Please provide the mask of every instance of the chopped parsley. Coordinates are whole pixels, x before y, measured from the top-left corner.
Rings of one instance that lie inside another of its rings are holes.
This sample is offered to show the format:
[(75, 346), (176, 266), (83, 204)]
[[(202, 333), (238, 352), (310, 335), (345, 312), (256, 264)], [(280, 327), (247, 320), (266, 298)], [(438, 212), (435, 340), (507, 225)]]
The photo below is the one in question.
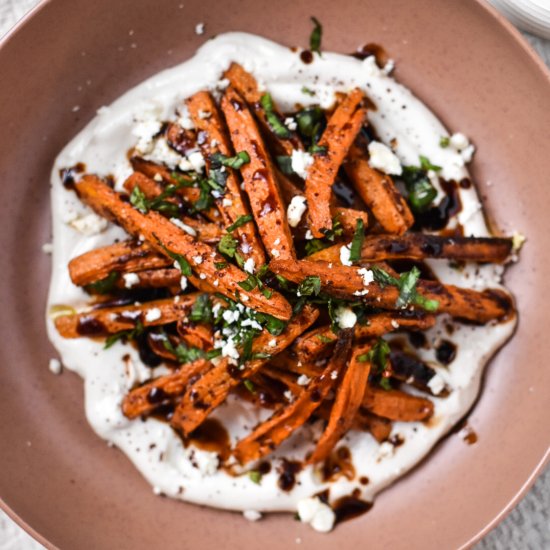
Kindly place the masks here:
[(335, 340), (328, 337), (323, 334), (317, 334), (316, 337), (321, 342), (326, 344), (334, 342)]
[(208, 294), (200, 294), (196, 299), (192, 306), (191, 311), (189, 315), (189, 319), (194, 322), (211, 323), (213, 319), (212, 314), (212, 304)]
[(314, 17), (311, 17), (311, 20), (314, 26), (310, 36), (310, 49), (312, 52), (316, 52), (320, 54), (321, 43), (322, 37), (322, 26), (318, 20)]
[(256, 318), (260, 323), (264, 325), (267, 331), (271, 334), (275, 336), (279, 336), (286, 329), (287, 323), (268, 314), (256, 312)]
[(276, 160), (279, 168), (284, 174), (289, 175), (293, 174), (294, 172), (292, 168), (292, 160), (290, 156), (282, 155), (278, 156), (276, 156)]
[(186, 364), (194, 362), (200, 359), (213, 359), (221, 354), (221, 350), (211, 350), (207, 352), (199, 348), (187, 346), (184, 342), (180, 342), (175, 348), (167, 335), (164, 332), (160, 334), (163, 336), (163, 345), (166, 350), (174, 355), (178, 363), (182, 364)]
[(264, 110), (267, 121), (271, 129), (278, 137), (287, 139), (292, 135), (290, 131), (281, 121), (275, 110), (274, 104), (271, 96), (268, 92), (260, 97), (260, 103)]
[(224, 254), (226, 256), (231, 258), (235, 257), (236, 252), (238, 244), (237, 240), (229, 233), (224, 235), (220, 241), (218, 245), (218, 249), (220, 253)]
[(181, 272), (184, 276), (188, 277), (192, 275), (192, 269), (190, 264), (184, 256), (176, 253), (172, 252), (165, 247), (163, 247), (166, 253), (173, 259), (177, 262), (178, 265)]
[(110, 348), (113, 344), (122, 339), (135, 339), (141, 335), (144, 331), (144, 327), (142, 321), (138, 320), (134, 328), (126, 330), (120, 331), (107, 337), (105, 342), (104, 349)]
[(264, 296), (268, 299), (270, 299), (273, 293), (272, 290), (266, 287), (263, 282), (263, 278), (267, 275), (268, 270), (268, 266), (266, 264), (260, 268), (256, 274), (249, 274), (247, 278), (243, 281), (237, 283), (243, 289), (247, 291), (251, 291), (258, 288)]
[(250, 158), (249, 154), (245, 151), (241, 151), (232, 157), (228, 157), (220, 153), (217, 153), (211, 156), (211, 163), (215, 163), (217, 164), (235, 169), (239, 169), (245, 164), (250, 163)]
[(321, 279), (317, 276), (308, 276), (301, 282), (298, 288), (297, 292), (298, 296), (315, 296), (319, 295), (321, 288)]
[(113, 290), (119, 277), (118, 273), (114, 271), (111, 271), (108, 276), (103, 279), (97, 281), (89, 284), (84, 287), (89, 292), (93, 292), (101, 294), (106, 294)]
[(308, 95), (312, 97), (315, 95), (315, 91), (314, 91), (310, 89), (305, 86), (304, 85), (301, 89), (301, 92), (304, 94)]
[(253, 220), (253, 216), (249, 214), (250, 215), (244, 215), (239, 217), (233, 224), (228, 227), (227, 226), (227, 231), (230, 233), (249, 222)]
[(357, 219), (356, 229), (351, 243), (349, 259), (352, 263), (360, 260), (361, 256), (362, 247), (365, 235), (364, 234), (364, 224), (361, 218)]
[(441, 166), (439, 166), (432, 164), (428, 158), (424, 156), (420, 155), (419, 157), (420, 163), (421, 168), (426, 171), (432, 170), (436, 172), (438, 172), (442, 170)]
[(223, 269), (228, 266), (227, 262), (215, 262), (214, 264), (216, 269), (219, 270)]
[(408, 201), (413, 211), (420, 213), (425, 211), (431, 204), (437, 195), (437, 191), (433, 186), (428, 177), (425, 168), (413, 166), (404, 166), (402, 176), (408, 195)]
[(243, 384), (248, 391), (253, 394), (257, 393), (256, 392), (256, 389), (254, 383), (250, 380), (247, 379), (243, 381)]
[(439, 144), (441, 148), (445, 148), (449, 147), (450, 143), (450, 138), (446, 136), (441, 136), (439, 143)]
[(256, 484), (260, 484), (262, 479), (262, 473), (256, 470), (252, 470), (248, 472), (248, 476), (251, 481)]
[(311, 106), (303, 109), (296, 114), (295, 117), (300, 135), (304, 138), (311, 140), (312, 144), (317, 142), (323, 130), (326, 123), (325, 116), (322, 110), (319, 106)]
[(372, 348), (367, 354), (367, 359), (372, 365), (375, 369), (375, 372), (378, 374), (382, 373), (386, 368), (391, 350), (388, 343), (383, 338), (379, 338)]
[(141, 189), (137, 185), (134, 187), (130, 196), (130, 203), (141, 212), (145, 214), (151, 210), (174, 216), (178, 214), (180, 210), (178, 204), (166, 200), (174, 195), (180, 187), (189, 187), (189, 180), (183, 178), (178, 175), (178, 184), (171, 184), (167, 185), (163, 192), (152, 199), (148, 199)]

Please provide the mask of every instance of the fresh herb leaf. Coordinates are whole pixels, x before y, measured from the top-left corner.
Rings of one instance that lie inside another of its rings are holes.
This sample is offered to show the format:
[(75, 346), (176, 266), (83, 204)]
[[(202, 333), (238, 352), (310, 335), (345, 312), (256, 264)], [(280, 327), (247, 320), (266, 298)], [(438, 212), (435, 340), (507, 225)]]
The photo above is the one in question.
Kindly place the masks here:
[(119, 276), (117, 272), (113, 271), (106, 277), (98, 281), (89, 284), (85, 286), (85, 290), (101, 294), (105, 294), (111, 291), (115, 286)]
[(376, 282), (382, 286), (388, 286), (392, 285), (394, 286), (398, 286), (399, 280), (394, 277), (381, 268), (377, 266), (373, 266), (370, 268), (373, 273), (374, 278)]
[(257, 313), (256, 318), (258, 322), (265, 326), (266, 330), (272, 335), (277, 336), (281, 334), (285, 329), (288, 324), (283, 321), (278, 319), (268, 314), (262, 313)]
[(116, 342), (124, 338), (129, 339), (135, 339), (139, 336), (144, 332), (144, 327), (142, 321), (138, 320), (134, 328), (132, 329), (120, 331), (107, 337), (105, 342), (104, 349), (108, 349)]
[(383, 339), (379, 338), (367, 355), (369, 360), (375, 369), (375, 372), (379, 374), (380, 373), (384, 372), (387, 366), (388, 360), (391, 350), (388, 343)]
[(272, 355), (268, 353), (262, 352), (257, 352), (259, 353), (252, 354), (251, 357), (252, 360), (263, 359), (271, 359)]
[(431, 299), (428, 299), (421, 295), (415, 294), (413, 301), (414, 304), (418, 305), (427, 311), (432, 312), (436, 312), (439, 306), (439, 301)]
[(254, 383), (250, 380), (247, 379), (243, 381), (243, 384), (248, 391), (253, 394), (257, 393), (256, 392), (256, 389)]
[(191, 311), (189, 315), (189, 319), (194, 322), (211, 323), (213, 319), (212, 318), (212, 304), (208, 294), (200, 294), (196, 299), (192, 306)]
[(214, 264), (216, 269), (219, 270), (223, 269), (228, 266), (227, 262), (215, 262)]
[(396, 307), (400, 308), (404, 308), (412, 302), (415, 294), (416, 294), (416, 285), (421, 273), (415, 265), (410, 271), (400, 274), (398, 285), (400, 292), (399, 296), (396, 302)]
[(309, 153), (314, 154), (326, 154), (328, 150), (327, 146), (322, 146), (315, 143), (309, 147)]
[(262, 479), (262, 473), (256, 470), (252, 470), (248, 472), (248, 476), (249, 478), (253, 483), (260, 484)]
[(224, 235), (220, 241), (218, 245), (218, 249), (220, 252), (228, 257), (233, 258), (236, 252), (238, 244), (237, 240), (229, 233)]
[(311, 17), (311, 20), (314, 25), (313, 31), (311, 32), (310, 39), (310, 50), (313, 52), (321, 53), (320, 51), (322, 36), (322, 26), (319, 22), (315, 17)]
[(266, 119), (272, 131), (280, 138), (290, 138), (292, 134), (288, 128), (284, 125), (277, 114), (274, 109), (274, 104), (271, 96), (268, 92), (260, 97), (260, 103), (265, 112)]
[(328, 337), (323, 334), (317, 334), (316, 337), (317, 339), (326, 344), (336, 341)]
[(293, 174), (294, 172), (292, 168), (292, 160), (290, 156), (282, 155), (276, 157), (277, 165), (278, 163), (279, 168), (284, 174), (289, 175)]
[(232, 157), (228, 157), (220, 153), (217, 153), (211, 156), (211, 162), (214, 163), (235, 169), (239, 169), (245, 164), (250, 163), (250, 158), (249, 154), (245, 151), (241, 151)]
[(301, 92), (305, 94), (310, 96), (314, 96), (316, 92), (310, 89), (305, 86), (304, 85), (301, 89)]
[(360, 261), (361, 255), (362, 247), (365, 235), (364, 234), (364, 225), (363, 220), (359, 218), (357, 221), (355, 232), (351, 243), (349, 260), (352, 262)]
[(450, 144), (450, 138), (446, 136), (441, 136), (439, 143), (440, 147), (443, 148), (447, 148)]
[[(214, 198), (211, 194), (211, 185), (208, 183), (214, 180), (208, 180), (202, 179), (198, 181), (198, 184), (200, 191), (199, 199), (193, 204), (195, 210), (200, 211), (206, 210), (212, 206)], [(212, 175), (212, 172), (209, 174)]]
[(382, 376), (380, 379), (379, 384), (384, 390), (388, 391), (392, 390), (391, 382), (389, 377)]
[(441, 171), (441, 166), (439, 166), (432, 164), (428, 158), (424, 156), (420, 155), (419, 158), (420, 162), (420, 166), (423, 170), (427, 171), (432, 170), (436, 172)]
[(131, 205), (138, 209), (142, 213), (146, 214), (149, 210), (148, 201), (145, 195), (137, 185), (134, 187), (130, 196), (130, 201)]
[(314, 295), (316, 296), (320, 293), (321, 287), (321, 279), (317, 276), (308, 276), (302, 281), (298, 287), (298, 296), (310, 296)]
[(295, 116), (296, 121), (298, 126), (298, 130), (302, 137), (304, 137), (316, 142), (321, 133), (325, 123), (325, 116), (322, 110), (318, 105), (300, 110)]
[(255, 289), (256, 287), (258, 282), (256, 276), (253, 274), (249, 274), (247, 278), (243, 281), (237, 283), (243, 289), (247, 291), (251, 291)]
[(188, 277), (192, 275), (192, 269), (190, 264), (185, 257), (179, 254), (171, 252), (167, 248), (163, 247), (166, 253), (173, 259), (177, 262), (181, 272), (184, 276)]
[(196, 180), (192, 178), (188, 178), (177, 172), (172, 172), (171, 174), (171, 178), (177, 182), (178, 186), (183, 187), (193, 187), (196, 181)]
[(357, 357), (357, 361), (362, 362), (366, 362), (370, 361), (368, 353), (364, 353), (366, 354), (362, 354)]
[(330, 243), (325, 242), (321, 239), (314, 239), (306, 241), (305, 248), (306, 255), (309, 256), (313, 254), (330, 246)]
[(249, 222), (253, 220), (253, 219), (252, 215), (248, 214), (250, 215), (244, 215), (239, 217), (233, 224), (228, 227), (227, 228), (227, 232), (231, 233), (232, 232), (238, 228)]
[(408, 194), (408, 201), (413, 211), (420, 213), (425, 211), (431, 204), (437, 195), (437, 192), (428, 178), (424, 169), (413, 166), (405, 166), (403, 169), (402, 178), (405, 184)]

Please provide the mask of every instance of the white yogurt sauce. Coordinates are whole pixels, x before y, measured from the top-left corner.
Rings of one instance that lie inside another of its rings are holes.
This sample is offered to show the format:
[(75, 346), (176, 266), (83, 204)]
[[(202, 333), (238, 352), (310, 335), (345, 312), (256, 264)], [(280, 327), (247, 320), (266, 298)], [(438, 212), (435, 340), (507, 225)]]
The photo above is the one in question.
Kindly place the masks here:
[[(431, 112), (406, 89), (376, 67), (373, 56), (363, 61), (326, 52), (308, 65), (300, 61), (299, 53), (259, 37), (229, 32), (205, 43), (191, 60), (160, 73), (131, 90), (108, 107), (101, 108), (97, 117), (64, 148), (55, 163), (52, 175), (52, 199), (54, 246), (49, 305), (66, 304), (79, 309), (87, 303), (88, 295), (71, 283), (66, 265), (71, 258), (125, 236), (121, 228), (92, 223), (89, 209), (61, 185), (59, 170), (83, 161), (89, 172), (114, 175), (118, 189), (131, 170), (125, 153), (142, 138), (133, 133), (137, 121), (173, 119), (175, 111), (184, 98), (206, 87), (214, 91), (224, 87), (218, 80), (231, 61), (239, 62), (257, 78), (284, 111), (292, 111), (297, 103), (306, 106), (317, 102), (326, 108), (334, 102), (334, 91), (346, 92), (356, 86), (363, 88), (378, 109), (369, 113), (369, 120), (386, 146), (393, 142), (395, 153), (403, 164), (418, 164), (419, 154), (442, 167), (442, 177), (458, 179), (468, 176), (461, 154), (453, 148), (440, 148), (440, 137), (450, 135)], [(121, 412), (121, 399), (135, 383), (147, 381), (154, 373), (141, 363), (133, 347), (119, 343), (104, 351), (103, 345), (85, 338), (63, 340), (48, 319), (49, 337), (60, 353), (65, 367), (80, 374), (85, 382), (85, 406), (87, 418), (98, 435), (124, 452), (158, 493), (200, 504), (241, 511), (297, 510), (297, 503), (328, 487), (311, 466), (298, 473), (296, 487), (289, 493), (277, 488), (277, 457), (272, 460), (274, 468), (257, 485), (246, 475), (233, 478), (218, 468), (217, 455), (190, 447), (186, 448), (168, 425), (154, 419), (129, 421)], [(514, 331), (515, 321), (484, 327), (458, 325), (451, 338), (445, 333), (443, 316), (426, 334), (431, 344), (441, 338), (452, 340), (458, 347), (456, 358), (447, 368), (437, 364), (433, 350), (421, 350), (419, 355), (435, 367), (439, 377), (432, 385), (437, 389), (443, 382), (452, 392), (447, 398), (433, 398), (436, 410), (429, 426), (419, 423), (395, 423), (392, 434), (399, 434), (405, 442), (397, 448), (388, 443), (380, 445), (367, 433), (351, 431), (340, 443), (350, 447), (357, 476), (353, 482), (342, 477), (330, 485), (330, 500), (352, 493), (362, 475), (371, 480), (363, 488), (363, 498), (368, 500), (420, 461), (440, 438), (468, 411), (478, 394), (483, 366)], [(431, 261), (430, 266), (444, 282), (477, 289), (499, 286), (502, 268), (468, 266), (462, 271), (449, 268), (446, 260)], [(222, 418), (233, 443), (271, 413), (230, 397), (212, 416)], [(458, 217), (468, 235), (489, 235), (475, 189), (459, 189), (463, 208)], [(306, 426), (284, 443), (272, 456), (303, 457), (321, 426)], [(154, 377), (164, 372), (163, 367), (155, 369)], [(302, 90), (304, 86), (316, 93), (312, 96)], [(73, 223), (82, 218), (86, 223)], [(77, 230), (85, 225), (85, 233)]]

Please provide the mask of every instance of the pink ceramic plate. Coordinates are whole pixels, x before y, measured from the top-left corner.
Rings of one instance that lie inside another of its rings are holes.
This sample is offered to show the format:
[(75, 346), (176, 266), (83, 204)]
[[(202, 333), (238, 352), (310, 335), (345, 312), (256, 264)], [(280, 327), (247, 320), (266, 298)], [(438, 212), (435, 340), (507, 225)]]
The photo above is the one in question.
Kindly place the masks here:
[[(0, 386), (0, 492), (3, 507), (46, 546), (66, 548), (230, 548), (271, 550), (292, 547), (299, 536), (302, 548), (460, 548), (474, 542), (495, 525), (523, 495), (547, 460), (550, 417), (550, 369), (546, 368), (550, 339), (544, 335), (549, 310), (547, 241), (550, 233), (550, 196), (548, 192), (550, 107), (549, 74), (516, 32), (481, 1), (420, 0), (279, 2), (188, 0), (53, 0), (44, 3), (2, 43), (0, 50), (0, 163), (4, 193), (0, 205), (2, 280), (0, 291), (2, 382)], [(325, 23), (324, 48), (348, 53), (368, 42), (382, 43), (397, 63), (396, 76), (430, 106), (450, 128), (466, 131), (480, 148), (472, 172), (497, 224), (507, 232), (517, 228), (529, 237), (520, 263), (508, 271), (507, 283), (517, 297), (521, 319), (516, 336), (489, 366), (482, 395), (469, 419), (480, 440), (470, 447), (453, 435), (441, 443), (424, 463), (380, 496), (369, 514), (341, 525), (330, 535), (320, 535), (285, 515), (276, 515), (254, 524), (245, 523), (241, 516), (158, 498), (123, 455), (97, 438), (84, 419), (81, 380), (69, 373), (54, 378), (46, 366), (54, 352), (44, 333), (44, 306), (51, 264), (40, 248), (49, 238), (49, 174), (55, 154), (103, 106), (149, 75), (185, 59), (209, 36), (232, 29), (254, 32), (290, 45), (307, 45), (311, 14)], [(198, 22), (206, 22), (206, 34), (198, 37), (193, 31)]]

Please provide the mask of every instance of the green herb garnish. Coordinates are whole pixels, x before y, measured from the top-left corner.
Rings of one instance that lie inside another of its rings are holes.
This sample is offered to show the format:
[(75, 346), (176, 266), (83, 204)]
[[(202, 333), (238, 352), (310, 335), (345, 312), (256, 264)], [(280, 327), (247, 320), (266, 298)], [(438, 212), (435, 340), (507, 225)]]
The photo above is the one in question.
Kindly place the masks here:
[(321, 287), (321, 279), (317, 276), (308, 276), (302, 281), (298, 287), (298, 291), (297, 292), (298, 296), (316, 296), (320, 293)]
[(301, 92), (312, 97), (315, 95), (315, 91), (314, 91), (310, 89), (305, 86), (304, 85), (301, 89)]
[(354, 262), (361, 260), (361, 255), (362, 247), (365, 235), (364, 234), (364, 224), (361, 218), (357, 219), (356, 229), (351, 243), (349, 261)]
[(412, 209), (416, 212), (420, 213), (425, 211), (431, 204), (437, 195), (437, 191), (432, 185), (423, 168), (412, 166), (405, 166), (401, 176), (408, 192), (408, 201)]
[(108, 276), (103, 279), (97, 281), (89, 284), (84, 287), (89, 292), (91, 291), (96, 293), (103, 294), (109, 293), (114, 288), (119, 277), (118, 273), (114, 271), (111, 271)]
[(447, 148), (450, 144), (450, 138), (446, 136), (442, 136), (440, 139), (439, 144), (441, 148)]
[(282, 123), (278, 115), (275, 111), (274, 104), (271, 96), (268, 92), (260, 97), (260, 103), (265, 112), (266, 119), (272, 131), (280, 138), (290, 138), (292, 134), (288, 128)]
[(241, 151), (232, 157), (228, 157), (220, 153), (217, 153), (211, 156), (211, 162), (218, 163), (221, 165), (235, 169), (239, 169), (245, 164), (250, 163), (250, 158), (249, 154), (245, 151)]
[(192, 275), (192, 269), (190, 264), (185, 257), (179, 254), (171, 252), (165, 247), (163, 247), (165, 251), (171, 258), (175, 260), (177, 263), (181, 272), (184, 276), (188, 277)]
[(144, 327), (142, 321), (138, 320), (134, 328), (132, 329), (120, 331), (107, 337), (105, 342), (104, 349), (110, 348), (114, 343), (124, 338), (129, 339), (135, 339), (141, 335), (144, 331)]
[(137, 185), (133, 189), (130, 196), (130, 203), (141, 212), (145, 214), (149, 211), (148, 205), (148, 201), (145, 195)]
[(420, 162), (420, 166), (423, 170), (427, 171), (432, 170), (436, 172), (438, 172), (442, 170), (441, 166), (439, 166), (432, 164), (428, 158), (424, 156), (420, 155), (419, 158)]
[(216, 269), (219, 270), (223, 269), (228, 266), (227, 262), (215, 262), (214, 264)]
[(328, 337), (323, 334), (317, 334), (316, 337), (317, 339), (326, 344), (334, 342), (335, 340)]
[(279, 168), (284, 174), (289, 175), (293, 174), (294, 172), (292, 168), (292, 160), (290, 156), (280, 155), (282, 156), (276, 156), (276, 160)]
[(317, 53), (321, 54), (320, 50), (322, 37), (322, 26), (319, 22), (315, 17), (311, 17), (311, 20), (314, 25), (313, 29), (310, 36), (310, 50)]
[(212, 304), (208, 294), (200, 294), (196, 299), (192, 306), (191, 311), (189, 315), (189, 319), (194, 322), (211, 323), (213, 319), (212, 316)]
[(260, 484), (261, 482), (262, 477), (262, 473), (256, 470), (252, 470), (248, 472), (248, 476), (249, 478), (253, 483)]
[(368, 359), (375, 368), (375, 372), (379, 374), (383, 372), (386, 368), (388, 360), (391, 350), (388, 343), (383, 339), (379, 338), (372, 348), (367, 354)]
[(227, 232), (232, 232), (236, 229), (253, 220), (253, 216), (251, 215), (243, 215), (238, 218), (233, 224), (228, 227), (227, 228)]
[(243, 384), (248, 391), (253, 394), (257, 393), (256, 392), (255, 386), (253, 382), (250, 380), (247, 379), (243, 381)]
[(218, 249), (220, 252), (228, 257), (233, 258), (236, 252), (238, 244), (237, 240), (229, 233), (224, 235), (220, 241), (218, 245)]

